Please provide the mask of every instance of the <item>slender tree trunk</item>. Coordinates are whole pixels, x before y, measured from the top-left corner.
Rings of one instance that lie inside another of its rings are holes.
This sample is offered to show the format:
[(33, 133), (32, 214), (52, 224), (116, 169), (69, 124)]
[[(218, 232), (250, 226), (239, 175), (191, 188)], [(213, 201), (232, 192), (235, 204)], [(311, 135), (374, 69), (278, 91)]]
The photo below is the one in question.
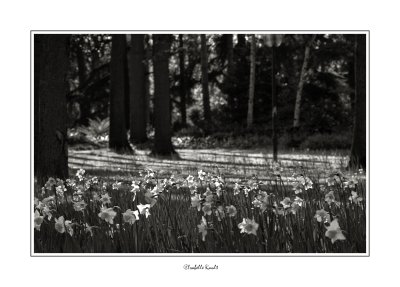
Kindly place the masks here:
[[(85, 56), (82, 49), (84, 49), (79, 45), (76, 50), (76, 58), (78, 67), (78, 71), (79, 87), (82, 88), (85, 83), (87, 73), (85, 65)], [(83, 125), (87, 125), (88, 124), (88, 120), (90, 117), (90, 101), (84, 97), (79, 101), (80, 115), (78, 122)], [(81, 41), (83, 45), (83, 39), (79, 40)]]
[(366, 35), (360, 34), (356, 35), (355, 48), (355, 110), (354, 121), (353, 138), (351, 150), (350, 160), (349, 164), (350, 168), (366, 168), (366, 99), (367, 95), (366, 94)]
[(153, 55), (154, 77), (154, 109), (155, 137), (153, 154), (158, 155), (171, 155), (174, 151), (171, 140), (172, 133), (171, 124), (170, 95), (169, 70), (169, 59), (170, 39), (170, 35), (163, 34), (155, 35), (153, 37)]
[(151, 35), (146, 35), (145, 38), (145, 107), (146, 127), (146, 131), (150, 121), (150, 103), (151, 99), (150, 88), (150, 78), (152, 78), (152, 80), (154, 75), (150, 75), (150, 64), (152, 60), (152, 48), (150, 45), (149, 41), (151, 37)]
[(67, 139), (66, 135), (67, 131), (67, 109), (66, 100), (67, 88), (66, 77), (69, 62), (67, 53), (67, 48), (69, 36), (64, 34), (58, 35), (48, 35), (35, 35), (34, 43), (35, 69), (34, 81), (35, 85), (34, 91), (35, 103), (35, 135), (35, 151), (36, 167), (35, 174), (37, 177), (38, 183), (41, 187), (47, 181), (48, 177), (55, 177), (63, 179), (68, 178), (68, 154)]
[(254, 102), (255, 82), (255, 67), (256, 69), (255, 57), (256, 51), (255, 53), (256, 46), (256, 42), (255, 35), (252, 35), (251, 41), (250, 60), (250, 71), (249, 96), (248, 103), (247, 124), (247, 128), (250, 129), (253, 123), (253, 113), (254, 107), (253, 109)]
[(304, 55), (303, 63), (300, 75), (299, 80), (298, 86), (296, 94), (296, 100), (295, 104), (294, 117), (293, 128), (298, 128), (300, 124), (300, 117), (302, 94), (304, 83), (306, 79), (306, 74), (309, 61), (310, 57), (310, 52), (313, 41), (314, 42), (316, 35), (312, 35), (311, 38), (306, 45)]
[(187, 125), (186, 101), (186, 92), (187, 88), (186, 88), (185, 65), (185, 52), (184, 48), (183, 35), (179, 34), (179, 56), (180, 78), (180, 103), (181, 123), (182, 127), (186, 127)]
[(277, 127), (277, 104), (276, 85), (276, 81), (275, 77), (276, 71), (276, 47), (272, 45), (272, 66), (271, 73), (272, 89), (271, 88), (272, 95), (272, 133), (273, 155), (273, 159), (275, 162), (277, 161), (278, 147)]
[(228, 107), (231, 114), (233, 114), (234, 110), (234, 96), (232, 87), (233, 83), (234, 67), (234, 61), (233, 38), (233, 34), (226, 34), (227, 52), (227, 77), (226, 81), (228, 88)]
[(126, 34), (125, 36), (125, 46), (124, 63), (123, 61), (124, 67), (124, 94), (125, 96), (124, 101), (125, 111), (124, 116), (125, 114), (125, 127), (126, 131), (130, 130), (130, 112), (131, 114), (130, 107), (130, 103), (131, 101), (130, 96), (129, 77), (128, 56), (128, 44)]
[(201, 39), (201, 62), (202, 78), (202, 82), (203, 104), (203, 108), (205, 124), (205, 129), (206, 133), (208, 133), (210, 129), (211, 125), (211, 119), (210, 102), (209, 91), (208, 70), (208, 57), (206, 41), (206, 36), (203, 34), (200, 35)]
[(146, 71), (145, 62), (144, 35), (142, 34), (131, 35), (131, 43), (129, 69), (130, 73), (129, 77), (130, 89), (130, 140), (136, 143), (142, 143), (147, 140), (146, 127), (146, 96), (145, 75)]
[(126, 78), (125, 74), (126, 70), (125, 68), (126, 56), (126, 39), (125, 35), (119, 34), (112, 35), (112, 46), (110, 68), (111, 85), (110, 108), (110, 123), (109, 146), (112, 149), (118, 151), (131, 150), (127, 139), (126, 118)]
[[(86, 79), (86, 73), (85, 60), (85, 56), (83, 51), (83, 47), (80, 45), (79, 44), (76, 50), (76, 56), (78, 68), (79, 87), (82, 87)], [(80, 42), (83, 42), (83, 40), (80, 40)]]

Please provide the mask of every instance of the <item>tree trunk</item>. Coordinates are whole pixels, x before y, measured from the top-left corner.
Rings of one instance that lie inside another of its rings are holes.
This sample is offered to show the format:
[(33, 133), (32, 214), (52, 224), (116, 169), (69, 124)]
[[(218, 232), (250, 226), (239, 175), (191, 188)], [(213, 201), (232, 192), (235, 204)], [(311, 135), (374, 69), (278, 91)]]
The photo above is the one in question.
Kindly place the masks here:
[(119, 34), (112, 35), (112, 46), (110, 68), (111, 89), (110, 102), (110, 124), (109, 147), (117, 151), (131, 150), (127, 139), (126, 118), (126, 85), (125, 81), (126, 79), (125, 73), (126, 71), (125, 67), (126, 57), (126, 39), (125, 35)]
[(251, 41), (250, 62), (250, 73), (249, 94), (248, 105), (247, 122), (247, 126), (248, 130), (252, 126), (253, 122), (253, 112), (255, 85), (255, 67), (256, 69), (255, 57), (256, 51), (255, 53), (256, 46), (256, 42), (255, 35), (252, 35)]
[[(83, 89), (83, 87), (86, 81), (87, 77), (86, 61), (84, 51), (84, 39), (81, 37), (79, 37), (79, 42), (75, 45), (77, 45), (76, 50), (76, 58), (78, 69), (79, 88)], [(79, 100), (79, 118), (76, 122), (82, 125), (87, 125), (91, 114), (90, 108), (90, 100), (86, 97), (81, 97)]]
[(200, 35), (201, 39), (201, 60), (202, 80), (202, 84), (203, 104), (203, 108), (205, 124), (205, 130), (207, 134), (210, 130), (211, 124), (210, 100), (209, 93), (208, 69), (208, 57), (206, 41), (206, 36), (203, 34)]
[(142, 34), (131, 35), (131, 43), (129, 69), (130, 75), (129, 74), (130, 90), (130, 138), (132, 142), (138, 143), (142, 143), (147, 140), (146, 125), (147, 125), (146, 112), (146, 98), (145, 75), (146, 71), (145, 62), (144, 35)]
[(35, 157), (35, 173), (39, 185), (42, 187), (49, 177), (55, 177), (63, 179), (68, 178), (68, 162), (67, 131), (67, 109), (66, 100), (67, 88), (66, 77), (69, 62), (67, 50), (69, 35), (48, 35), (35, 35), (34, 43), (35, 69), (34, 81), (35, 115), (34, 147)]
[(187, 125), (186, 101), (186, 88), (185, 65), (185, 52), (184, 48), (183, 35), (179, 33), (179, 56), (180, 78), (180, 103), (181, 123), (182, 127), (186, 127)]
[(150, 123), (150, 104), (151, 100), (150, 87), (150, 78), (154, 79), (153, 78), (154, 75), (150, 75), (150, 65), (152, 61), (152, 48), (149, 42), (151, 38), (151, 35), (146, 35), (145, 38), (145, 109), (146, 125), (146, 129), (148, 128), (147, 127)]
[(276, 163), (277, 159), (278, 147), (278, 140), (276, 127), (277, 119), (277, 100), (275, 79), (276, 69), (276, 47), (272, 45), (272, 58), (271, 56), (272, 62), (271, 76), (272, 86), (272, 90), (271, 88), (272, 96), (272, 133), (273, 155), (273, 159)]
[(85, 59), (84, 51), (83, 50), (83, 39), (81, 39), (80, 42), (82, 45), (76, 45), (78, 46), (76, 49), (76, 56), (78, 69), (79, 87), (83, 87), (83, 85), (86, 80), (86, 76)]
[(311, 46), (315, 39), (316, 35), (312, 35), (311, 38), (306, 45), (305, 50), (302, 68), (300, 74), (298, 86), (296, 94), (296, 100), (295, 104), (294, 117), (293, 128), (298, 128), (300, 124), (300, 113), (302, 94), (304, 83), (306, 79), (306, 75), (308, 63), (309, 63)]
[(170, 39), (170, 35), (162, 34), (157, 35), (153, 35), (153, 56), (154, 78), (154, 111), (155, 137), (153, 154), (158, 155), (171, 155), (174, 151), (171, 140), (172, 133), (171, 126), (170, 95), (169, 70), (169, 59)]
[(349, 166), (351, 168), (366, 168), (366, 99), (367, 95), (366, 94), (366, 35), (360, 34), (356, 35), (355, 48), (355, 112), (354, 119), (353, 138)]
[(234, 65), (234, 61), (233, 38), (233, 34), (226, 34), (227, 47), (227, 76), (226, 81), (228, 88), (228, 108), (231, 114), (233, 114), (234, 110), (234, 98), (232, 86), (233, 85)]

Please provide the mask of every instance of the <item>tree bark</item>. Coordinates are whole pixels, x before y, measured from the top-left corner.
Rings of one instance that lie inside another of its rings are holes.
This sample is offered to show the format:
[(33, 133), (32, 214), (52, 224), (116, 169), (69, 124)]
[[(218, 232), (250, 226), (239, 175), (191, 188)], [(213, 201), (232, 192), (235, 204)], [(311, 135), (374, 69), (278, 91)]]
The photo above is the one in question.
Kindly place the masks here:
[(256, 69), (255, 56), (256, 42), (255, 35), (252, 35), (251, 41), (250, 60), (250, 72), (249, 95), (248, 104), (247, 123), (247, 127), (249, 130), (253, 124), (254, 97), (255, 87), (255, 67)]
[(80, 38), (79, 42), (77, 45), (76, 52), (76, 56), (78, 68), (79, 87), (82, 87), (86, 79), (86, 72), (85, 61), (85, 57), (83, 49), (83, 44), (84, 42), (82, 38)]
[(203, 114), (205, 122), (205, 129), (206, 133), (208, 133), (210, 129), (211, 125), (211, 119), (210, 102), (209, 91), (208, 68), (208, 57), (206, 41), (206, 36), (203, 34), (200, 35), (201, 41), (201, 61), (202, 79), (202, 83), (203, 105)]
[(110, 68), (111, 87), (110, 104), (110, 124), (109, 147), (119, 152), (120, 151), (131, 150), (127, 139), (126, 118), (126, 78), (125, 74), (126, 70), (125, 68), (126, 56), (126, 39), (125, 35), (119, 34), (112, 35), (112, 46)]
[(226, 81), (228, 88), (228, 107), (231, 114), (233, 114), (234, 110), (234, 98), (232, 86), (233, 85), (234, 67), (234, 59), (233, 38), (233, 34), (226, 34), (227, 47), (227, 76)]
[(272, 58), (271, 56), (272, 62), (271, 76), (272, 86), (271, 90), (272, 96), (272, 133), (273, 155), (273, 161), (277, 162), (278, 146), (277, 127), (277, 104), (276, 85), (276, 81), (275, 77), (276, 73), (276, 47), (272, 45)]
[(147, 140), (146, 125), (147, 125), (146, 112), (146, 95), (145, 76), (146, 72), (145, 61), (144, 34), (135, 34), (131, 36), (131, 43), (129, 67), (130, 99), (130, 138), (133, 143), (142, 143)]
[(305, 49), (303, 63), (299, 79), (298, 88), (297, 87), (294, 115), (294, 119), (293, 126), (294, 128), (298, 128), (300, 124), (300, 117), (302, 94), (304, 83), (306, 79), (306, 74), (309, 61), (310, 57), (310, 52), (313, 41), (314, 42), (316, 35), (312, 35), (310, 40), (307, 43)]
[(169, 87), (170, 89), (169, 76), (169, 59), (170, 39), (170, 35), (162, 34), (157, 35), (153, 35), (153, 55), (154, 77), (154, 111), (155, 137), (153, 154), (158, 155), (171, 155), (174, 151), (171, 140), (172, 132), (171, 125), (170, 94)]
[(184, 48), (183, 35), (179, 33), (179, 56), (180, 78), (180, 103), (181, 123), (182, 127), (186, 127), (187, 125), (186, 101), (186, 87), (185, 64), (185, 52)]
[(67, 48), (69, 36), (64, 34), (56, 35), (47, 34), (45, 35), (35, 35), (34, 41), (35, 71), (34, 79), (35, 117), (34, 131), (35, 173), (39, 185), (42, 187), (49, 177), (55, 177), (63, 179), (68, 178), (68, 162), (67, 131), (67, 107), (66, 102), (67, 86), (66, 77), (69, 62)]
[(366, 99), (367, 95), (366, 94), (366, 35), (361, 34), (357, 34), (355, 44), (355, 112), (354, 119), (353, 138), (349, 166), (351, 168), (366, 168)]

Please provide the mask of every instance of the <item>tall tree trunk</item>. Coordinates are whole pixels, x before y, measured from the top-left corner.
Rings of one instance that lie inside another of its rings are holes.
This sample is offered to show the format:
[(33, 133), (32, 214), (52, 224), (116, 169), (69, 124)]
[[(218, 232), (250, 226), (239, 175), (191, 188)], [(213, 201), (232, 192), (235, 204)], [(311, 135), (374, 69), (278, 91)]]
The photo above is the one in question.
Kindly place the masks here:
[[(83, 52), (83, 46), (84, 42), (82, 37), (80, 40), (80, 44), (76, 49), (76, 59), (77, 61), (78, 71), (79, 87), (82, 88), (85, 83), (86, 79), (86, 72), (87, 74), (85, 63), (85, 56)], [(89, 100), (85, 97), (84, 97), (79, 101), (80, 115), (78, 122), (83, 125), (88, 125), (88, 120), (90, 117), (90, 100)]]
[(129, 69), (130, 73), (129, 77), (130, 87), (130, 140), (136, 143), (142, 143), (147, 140), (146, 127), (147, 123), (146, 114), (146, 96), (145, 75), (146, 71), (144, 41), (144, 34), (135, 34), (131, 36), (131, 43)]
[(169, 69), (169, 59), (170, 39), (170, 35), (163, 34), (155, 35), (153, 37), (153, 55), (154, 77), (154, 109), (155, 137), (153, 154), (158, 155), (171, 155), (174, 151), (171, 140), (172, 133), (171, 124), (170, 96)]
[(186, 87), (185, 64), (185, 52), (184, 48), (183, 35), (179, 33), (179, 56), (180, 78), (180, 103), (181, 123), (182, 127), (186, 127), (187, 125), (186, 101)]
[(310, 57), (310, 53), (311, 47), (315, 39), (316, 35), (315, 34), (311, 36), (311, 38), (306, 44), (304, 55), (303, 63), (299, 79), (298, 86), (296, 94), (296, 100), (295, 104), (294, 117), (293, 128), (298, 128), (300, 124), (300, 113), (302, 94), (304, 83), (306, 79), (306, 74), (309, 61)]
[(250, 60), (250, 71), (249, 96), (248, 103), (247, 124), (247, 128), (250, 129), (253, 123), (253, 113), (254, 107), (253, 109), (254, 102), (255, 82), (255, 67), (256, 69), (255, 61), (255, 57), (256, 51), (255, 53), (256, 46), (256, 42), (255, 35), (252, 35), (251, 41)]
[(150, 103), (151, 99), (150, 88), (150, 78), (154, 78), (152, 77), (155, 76), (150, 74), (150, 64), (152, 61), (152, 48), (149, 42), (151, 38), (151, 35), (146, 35), (145, 38), (145, 109), (146, 125), (146, 129), (150, 122)]
[(69, 62), (67, 50), (69, 35), (53, 35), (47, 34), (45, 35), (35, 35), (34, 43), (35, 69), (34, 81), (35, 85), (34, 91), (35, 103), (35, 129), (34, 133), (35, 137), (35, 164), (36, 168), (35, 173), (37, 177), (38, 183), (41, 187), (47, 181), (48, 177), (57, 177), (63, 179), (68, 178), (68, 165), (67, 128), (66, 124), (67, 120), (67, 110), (66, 99), (67, 89), (66, 76), (68, 69)]
[(126, 70), (125, 68), (126, 56), (126, 39), (125, 35), (119, 34), (112, 35), (112, 46), (110, 68), (111, 89), (110, 102), (110, 123), (109, 146), (112, 149), (118, 151), (131, 150), (127, 139), (126, 118), (126, 78), (125, 74)]
[(39, 106), (40, 108), (39, 93), (39, 87), (40, 65), (41, 65), (40, 61), (41, 47), (41, 43), (39, 35), (35, 35), (34, 38), (34, 175), (37, 176), (38, 169), (39, 149), (39, 142), (40, 136), (39, 132), (40, 124), (39, 126), (40, 115), (40, 111)]
[(271, 76), (272, 86), (272, 90), (271, 88), (272, 96), (272, 133), (273, 155), (273, 159), (276, 163), (277, 160), (278, 146), (277, 126), (277, 104), (276, 85), (276, 81), (275, 77), (276, 73), (276, 47), (272, 45), (272, 58), (271, 56), (272, 62)]
[(211, 122), (210, 101), (209, 92), (208, 69), (208, 57), (206, 41), (206, 36), (203, 34), (200, 35), (201, 41), (201, 60), (202, 80), (202, 84), (203, 104), (203, 108), (205, 124), (205, 130), (207, 134), (210, 130)]
[(353, 138), (349, 166), (352, 168), (366, 168), (366, 96), (367, 98), (366, 91), (366, 35), (360, 34), (356, 35), (355, 48), (355, 110), (354, 121)]
[(79, 40), (80, 43), (76, 49), (76, 57), (78, 69), (79, 87), (82, 87), (86, 79), (86, 72), (85, 61), (85, 57), (83, 49), (83, 44), (84, 42), (82, 38)]
[(233, 38), (233, 34), (226, 34), (227, 56), (227, 77), (226, 81), (228, 88), (228, 107), (231, 114), (233, 114), (234, 110), (234, 97), (233, 90), (232, 85), (233, 87), (234, 67), (234, 59)]

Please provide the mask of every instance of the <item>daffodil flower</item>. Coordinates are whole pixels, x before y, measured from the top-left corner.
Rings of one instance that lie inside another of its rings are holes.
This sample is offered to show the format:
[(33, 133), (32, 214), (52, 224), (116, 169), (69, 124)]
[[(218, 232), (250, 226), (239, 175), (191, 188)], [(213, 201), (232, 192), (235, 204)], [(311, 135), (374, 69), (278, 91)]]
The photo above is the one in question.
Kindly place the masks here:
[(349, 198), (350, 201), (354, 203), (358, 204), (363, 200), (361, 196), (360, 198), (357, 193), (358, 192), (352, 191), (351, 192), (351, 196)]
[(325, 196), (325, 200), (328, 204), (332, 204), (331, 203), (335, 202), (335, 197), (333, 191), (328, 192)]
[(315, 215), (314, 218), (316, 218), (318, 222), (330, 222), (330, 216), (328, 212), (323, 209), (319, 210), (317, 210)]
[(93, 192), (92, 195), (92, 199), (94, 202), (101, 201), (101, 199), (98, 194), (97, 192)]
[(345, 182), (344, 181), (344, 186), (351, 189), (355, 189), (357, 184), (358, 184), (358, 182), (357, 177), (356, 179), (353, 175), (351, 179), (350, 179)]
[(297, 195), (294, 200), (294, 204), (295, 203), (301, 207), (302, 206), (304, 202), (303, 199), (299, 198)]
[(330, 238), (332, 243), (333, 243), (337, 240), (344, 240), (346, 239), (342, 232), (338, 223), (337, 219), (334, 219), (327, 228), (327, 230), (325, 234), (326, 237)]
[(123, 221), (132, 225), (134, 224), (136, 220), (139, 220), (139, 210), (133, 211), (131, 209), (127, 209), (122, 215), (123, 217)]
[(140, 214), (145, 215), (145, 216), (147, 219), (150, 214), (149, 209), (150, 208), (150, 204), (144, 204), (146, 205), (138, 204), (137, 207)]
[(236, 210), (235, 206), (231, 205), (229, 206), (227, 206), (226, 209), (226, 213), (227, 213), (229, 217), (235, 217), (237, 213), (237, 208)]
[(117, 190), (121, 187), (122, 183), (117, 181), (116, 182), (112, 184), (112, 188), (113, 190)]
[(214, 200), (214, 195), (212, 194), (210, 194), (205, 197), (205, 202), (210, 203), (212, 203)]
[(313, 187), (313, 183), (310, 178), (306, 177), (305, 178), (305, 182), (304, 186), (305, 190), (311, 189)]
[(131, 191), (134, 195), (133, 196), (133, 201), (135, 201), (136, 196), (137, 192), (141, 191), (140, 190), (140, 186), (138, 184), (137, 185), (135, 181), (132, 181), (132, 186), (131, 184), (132, 188)]
[(282, 204), (283, 208), (285, 208), (285, 209), (290, 207), (291, 203), (291, 201), (289, 197), (285, 197), (280, 203)]
[(201, 198), (199, 194), (195, 194), (195, 195), (191, 197), (191, 206), (197, 208), (198, 211), (202, 210), (201, 209)]
[(78, 176), (79, 181), (82, 181), (84, 177), (83, 177), (85, 173), (85, 170), (81, 169), (79, 169), (76, 174), (77, 178)]
[(241, 231), (241, 233), (245, 233), (250, 234), (257, 235), (257, 231), (259, 224), (254, 221), (254, 219), (252, 220), (248, 218), (246, 220), (244, 217), (242, 223), (239, 223), (238, 226)]
[(225, 214), (223, 206), (218, 206), (216, 210), (215, 211), (215, 215), (216, 215), (218, 220), (221, 221), (224, 217), (225, 219)]
[(45, 205), (42, 210), (42, 214), (47, 217), (48, 220), (51, 220), (52, 216), (52, 214), (50, 208), (46, 205)]
[(87, 205), (84, 201), (85, 200), (80, 200), (82, 201), (74, 202), (73, 207), (75, 211), (80, 212), (80, 211), (83, 212)]
[(200, 170), (199, 172), (198, 170), (198, 178), (202, 181), (204, 181), (206, 174), (204, 171)]
[(87, 223), (85, 223), (85, 232), (88, 232), (89, 233), (92, 238), (93, 236), (93, 229), (98, 228), (97, 226), (91, 226)]
[(68, 233), (69, 233), (71, 237), (73, 236), (74, 232), (73, 228), (73, 224), (72, 221), (68, 220), (65, 220), (65, 228), (67, 232)]
[(301, 193), (303, 189), (303, 185), (299, 183), (295, 183), (293, 189), (295, 193), (296, 194), (297, 194)]
[(335, 185), (336, 182), (334, 177), (328, 177), (326, 180), (328, 186), (332, 186)]
[(298, 210), (299, 212), (300, 206), (298, 203), (294, 202), (291, 204), (291, 207), (290, 212), (293, 212), (291, 213), (296, 214), (297, 212)]
[(234, 195), (238, 195), (240, 192), (240, 185), (236, 182), (233, 189), (234, 193)]
[(194, 181), (194, 177), (191, 175), (189, 175), (186, 179), (189, 183)]
[(114, 208), (107, 208), (103, 207), (98, 215), (100, 218), (104, 220), (110, 224), (113, 224), (113, 220), (117, 213), (112, 209)]
[(206, 215), (210, 215), (212, 214), (212, 210), (211, 203), (207, 203), (207, 202), (203, 204), (202, 210), (205, 216)]
[(108, 194), (107, 192), (106, 194), (102, 195), (100, 200), (102, 200), (100, 201), (104, 204), (111, 204), (111, 200), (110, 200), (111, 198)]
[(255, 198), (252, 203), (254, 207), (259, 208), (262, 206), (262, 203), (259, 199)]
[(56, 231), (60, 233), (64, 233), (66, 231), (65, 228), (65, 220), (63, 216), (60, 216), (57, 220), (55, 217), (55, 227)]
[(42, 216), (40, 216), (40, 214), (38, 210), (36, 210), (34, 214), (34, 228), (39, 231), (40, 231), (40, 228), (42, 223), (44, 219), (44, 217)]

